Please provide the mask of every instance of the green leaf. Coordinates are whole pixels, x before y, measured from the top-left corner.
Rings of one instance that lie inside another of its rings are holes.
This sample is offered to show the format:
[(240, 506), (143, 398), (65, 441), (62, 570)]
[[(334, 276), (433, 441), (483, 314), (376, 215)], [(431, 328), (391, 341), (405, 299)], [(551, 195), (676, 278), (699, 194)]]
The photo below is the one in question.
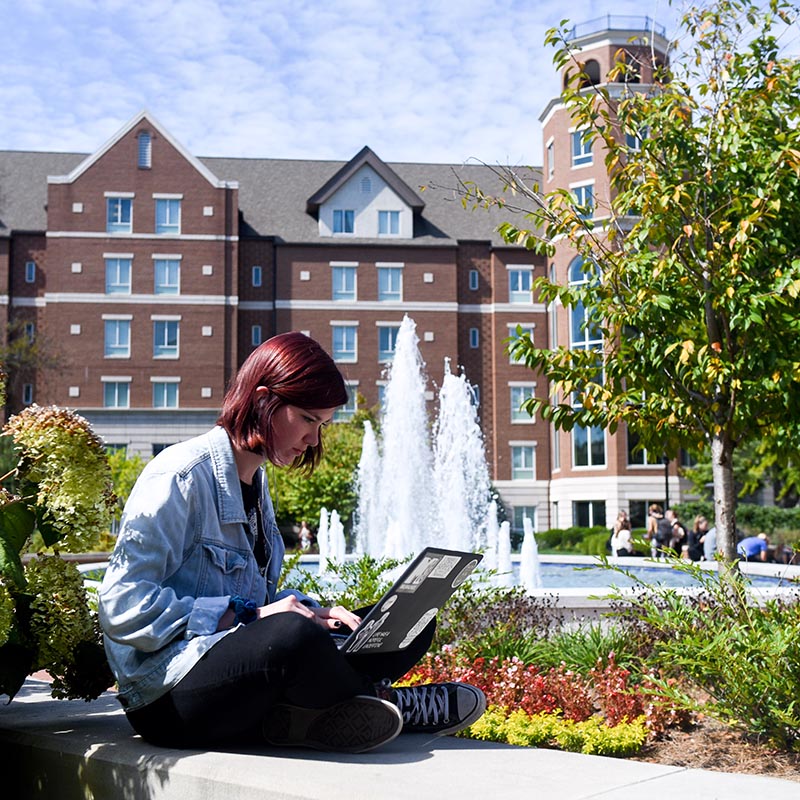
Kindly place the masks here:
[(17, 553), (21, 551), (25, 543), (33, 532), (36, 520), (34, 512), (21, 500), (16, 500), (5, 505), (0, 505), (0, 538), (12, 549)]

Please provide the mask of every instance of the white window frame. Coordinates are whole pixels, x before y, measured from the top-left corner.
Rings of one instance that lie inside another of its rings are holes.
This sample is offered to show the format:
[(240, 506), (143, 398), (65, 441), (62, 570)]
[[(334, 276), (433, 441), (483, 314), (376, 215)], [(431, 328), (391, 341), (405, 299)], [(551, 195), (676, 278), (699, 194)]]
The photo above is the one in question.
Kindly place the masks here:
[(129, 359), (131, 355), (131, 331), (132, 315), (103, 315), (104, 329), (104, 359)]
[(395, 353), (397, 338), (400, 328), (400, 323), (388, 322), (378, 322), (376, 325), (378, 329), (378, 359), (379, 363), (387, 363), (392, 361)]
[[(174, 360), (180, 358), (180, 317), (152, 315), (151, 319), (153, 323), (153, 358), (157, 360)], [(174, 332), (175, 344), (170, 343), (172, 330)]]
[[(152, 387), (152, 407), (155, 409), (176, 409), (180, 407), (180, 396), (179, 391), (180, 377), (157, 377), (151, 376), (150, 380)], [(163, 391), (164, 402), (157, 403), (157, 393)], [(175, 402), (170, 402), (173, 398)]]
[(357, 411), (357, 403), (358, 381), (345, 381), (345, 385), (347, 389), (348, 398), (346, 403), (338, 408), (334, 414), (333, 418), (333, 422), (344, 422), (349, 421), (353, 418)]
[(555, 171), (555, 142), (553, 138), (548, 140), (546, 147), (546, 164), (548, 181), (553, 178)]
[(404, 265), (393, 263), (376, 263), (377, 273), (378, 295), (378, 302), (403, 302), (403, 273)]
[(133, 207), (134, 193), (115, 193), (105, 192), (106, 202), (106, 232), (115, 235), (132, 233)]
[[(533, 267), (528, 265), (507, 265), (508, 276), (509, 298), (509, 303), (516, 304), (532, 305), (533, 301), (532, 289), (533, 273)], [(526, 283), (528, 288), (524, 288)]]
[(140, 169), (151, 169), (152, 165), (152, 134), (148, 131), (141, 131), (137, 137), (137, 167)]
[(509, 443), (511, 450), (511, 480), (516, 481), (532, 481), (536, 480), (536, 447), (535, 442), (515, 442), (513, 441)]
[[(518, 338), (517, 333), (517, 328), (521, 328), (521, 334), (529, 333), (532, 342), (535, 342), (535, 323), (510, 323), (507, 325), (508, 333), (508, 338), (513, 339)], [(509, 364), (514, 365), (524, 365), (524, 360), (516, 360), (509, 352)]]
[[(130, 392), (131, 376), (101, 376), (101, 382), (103, 386), (103, 408), (111, 408), (130, 409)], [(108, 392), (113, 386), (114, 402), (108, 404)], [(125, 386), (124, 397), (124, 402), (119, 402), (120, 388)]]
[[(105, 294), (131, 294), (132, 280), (132, 269), (133, 253), (103, 253), (105, 268)], [(127, 272), (127, 280), (122, 280), (123, 264), (126, 264)]]
[(333, 209), (332, 216), (332, 224), (331, 229), (333, 234), (339, 236), (352, 236), (355, 232), (355, 209)]
[(593, 163), (592, 140), (587, 141), (584, 137), (588, 129), (582, 128), (570, 131), (571, 143), (571, 147), (572, 167), (582, 167), (591, 166)]
[(570, 184), (569, 188), (575, 198), (575, 202), (576, 206), (588, 206), (589, 212), (580, 214), (583, 219), (590, 219), (594, 217), (596, 209), (596, 198), (594, 192), (595, 183), (593, 180)]
[[(152, 195), (155, 202), (155, 213), (154, 228), (156, 235), (163, 236), (177, 236), (181, 234), (182, 203), (182, 195)], [(159, 218), (163, 216), (163, 221)]]
[(155, 295), (180, 295), (181, 263), (182, 255), (160, 254), (155, 254), (152, 256), (153, 262), (153, 269), (154, 281), (153, 286)]
[(331, 321), (331, 328), (332, 344), (331, 355), (336, 363), (356, 363), (358, 360), (358, 322), (348, 321)]
[(400, 226), (401, 214), (400, 210), (378, 210), (378, 235), (381, 237), (387, 237), (400, 236), (401, 232)]
[[(357, 272), (358, 262), (331, 262), (331, 299), (338, 302), (354, 302), (357, 298)], [(352, 288), (348, 288), (350, 283), (352, 283)]]
[(533, 424), (534, 419), (521, 408), (522, 403), (531, 398), (535, 395), (536, 383), (513, 382), (509, 384), (510, 406), (510, 419), (512, 424)]

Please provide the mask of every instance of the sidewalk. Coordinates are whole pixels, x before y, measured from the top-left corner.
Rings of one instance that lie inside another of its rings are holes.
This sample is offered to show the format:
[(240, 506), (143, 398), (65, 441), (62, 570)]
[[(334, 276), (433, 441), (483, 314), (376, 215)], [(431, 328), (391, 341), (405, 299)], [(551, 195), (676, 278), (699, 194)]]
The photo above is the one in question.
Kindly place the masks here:
[(447, 737), (431, 738), (419, 734), (403, 735), (381, 750), (361, 755), (332, 755), (297, 749), (255, 748), (236, 752), (179, 751), (151, 747), (133, 735), (113, 694), (107, 693), (94, 702), (52, 700), (48, 685), (30, 679), (11, 704), (0, 706), (0, 760), (6, 797), (113, 800), (376, 800), (490, 800), (494, 797), (552, 800), (675, 800), (684, 796), (693, 800), (797, 800), (800, 796), (800, 783), (772, 778), (711, 772), (548, 750), (523, 748)]

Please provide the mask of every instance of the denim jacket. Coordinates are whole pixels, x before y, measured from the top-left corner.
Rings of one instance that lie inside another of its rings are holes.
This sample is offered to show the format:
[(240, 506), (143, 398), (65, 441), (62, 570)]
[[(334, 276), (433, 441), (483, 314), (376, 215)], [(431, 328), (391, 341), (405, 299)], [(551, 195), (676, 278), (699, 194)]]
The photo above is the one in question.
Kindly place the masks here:
[(217, 632), (217, 625), (234, 594), (262, 605), (293, 593), (312, 606), (317, 603), (290, 590), (275, 594), (285, 552), (262, 469), (257, 472), (263, 528), (270, 540), (270, 558), (264, 579), (253, 554), (253, 537), (248, 527), (233, 450), (227, 432), (218, 426), (207, 433), (164, 450), (146, 465), (126, 503), (118, 539), (99, 593), (99, 611), (107, 657), (118, 684), (120, 702), (128, 710), (139, 709), (166, 693), (186, 675), (208, 649), (236, 628)]

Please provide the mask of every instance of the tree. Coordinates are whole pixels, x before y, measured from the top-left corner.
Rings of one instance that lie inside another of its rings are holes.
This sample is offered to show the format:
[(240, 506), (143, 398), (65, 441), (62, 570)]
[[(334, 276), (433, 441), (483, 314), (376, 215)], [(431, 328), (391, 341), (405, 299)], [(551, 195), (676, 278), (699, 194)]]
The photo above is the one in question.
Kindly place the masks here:
[(628, 83), (625, 76), (634, 68), (621, 54), (610, 84), (588, 87), (564, 25), (547, 33), (547, 42), (556, 47), (555, 64), (573, 69), (562, 98), (579, 129), (604, 151), (612, 192), (591, 220), (585, 219), (575, 197), (566, 188), (544, 194), (505, 168), (506, 197), (489, 197), (473, 186), (465, 186), (465, 203), (505, 205), (526, 211), (525, 225), (504, 224), (500, 229), (506, 240), (550, 256), (560, 240), (583, 257), (584, 283), (565, 287), (541, 278), (534, 283), (540, 300), (585, 309), (586, 324), (601, 334), (598, 349), (538, 348), (524, 334), (510, 344), (515, 355), (546, 376), (550, 396), (534, 396), (527, 409), (567, 431), (574, 426), (600, 426), (613, 432), (624, 423), (649, 451), (674, 455), (679, 448), (710, 448), (719, 549), (728, 561), (736, 558), (733, 456), (736, 448), (753, 439), (767, 439), (776, 452), (795, 449), (800, 426), (800, 224), (800, 61), (781, 54), (779, 32), (797, 21), (793, 4), (772, 0), (763, 9), (750, 0), (716, 0), (706, 7), (689, 9), (679, 22), (686, 44), (669, 66), (655, 65), (654, 85)]
[(320, 509), (337, 510), (343, 522), (351, 519), (357, 504), (354, 482), (361, 451), (364, 419), (370, 419), (375, 425), (374, 414), (360, 409), (350, 421), (333, 423), (323, 433), (324, 457), (312, 475), (308, 475), (301, 471), (289, 469), (274, 469), (269, 481), (278, 520), (281, 524), (291, 524), (304, 519), (313, 524), (320, 516)]

